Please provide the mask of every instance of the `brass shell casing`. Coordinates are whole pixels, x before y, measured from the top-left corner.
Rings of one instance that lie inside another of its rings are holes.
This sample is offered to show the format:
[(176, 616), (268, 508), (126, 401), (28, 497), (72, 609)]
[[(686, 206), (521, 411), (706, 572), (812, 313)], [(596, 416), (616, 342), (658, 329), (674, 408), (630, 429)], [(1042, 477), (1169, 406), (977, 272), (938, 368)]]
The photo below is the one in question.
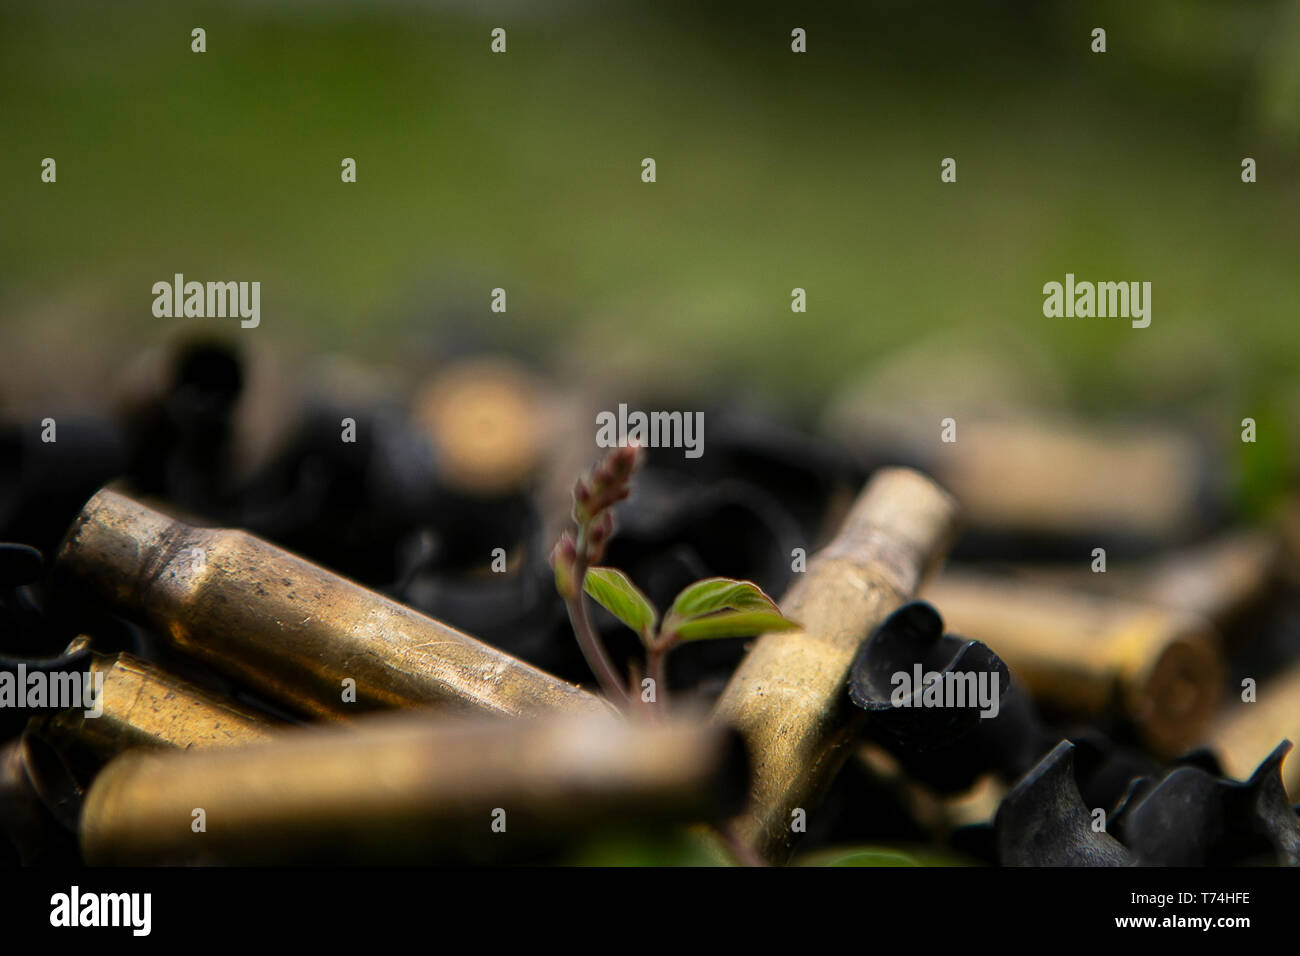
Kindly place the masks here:
[(98, 716), (87, 716), (84, 709), (72, 708), (32, 720), (28, 729), (63, 753), (85, 753), (103, 762), (135, 746), (186, 750), (239, 745), (268, 738), (274, 731), (274, 725), (263, 719), (125, 652), (112, 656), (94, 654), (89, 665), (92, 674), (103, 674), (102, 711)]
[[(1285, 739), (1300, 744), (1300, 665), (1294, 665), (1270, 679), (1264, 680), (1256, 690), (1256, 701), (1248, 703), (1237, 698), (1230, 700), (1210, 734), (1209, 744), (1219, 757), (1228, 776), (1241, 780), (1247, 779), (1262, 761)], [(1293, 750), (1283, 761), (1282, 775), (1288, 796), (1293, 801), (1300, 801), (1300, 761)]]
[(956, 530), (957, 506), (951, 497), (921, 473), (905, 469), (884, 469), (876, 473), (859, 496), (832, 542), (815, 556), (781, 602), (783, 614), (802, 625), (801, 630), (762, 636), (750, 649), (717, 702), (714, 718), (739, 729), (749, 744), (755, 772), (748, 809), (732, 823), (737, 836), (772, 861), (784, 861), (792, 848), (791, 813), (818, 800), (851, 751), (850, 745), (863, 717), (848, 701), (846, 689), (854, 657), (873, 629), (891, 612), (908, 599), (942, 557)]
[[(291, 729), (268, 742), (241, 748), (180, 754), (140, 751), (120, 757), (101, 772), (85, 799), (80, 826), (84, 857), (93, 864), (388, 862), (503, 859), (592, 835), (609, 826), (713, 821), (735, 810), (743, 799), (745, 760), (740, 739), (716, 725), (676, 721), (628, 723), (609, 715), (540, 718), (531, 721), (436, 719), (391, 714), (366, 717), (348, 725)], [(194, 832), (195, 810), (203, 809), (205, 832)], [(499, 810), (504, 832), (493, 828)]]
[(1006, 661), (1012, 673), (1040, 703), (1065, 714), (1089, 718), (1116, 706), (1128, 715), (1152, 750), (1170, 757), (1199, 742), (1217, 706), (1222, 680), (1222, 660), (1210, 624), (1203, 617), (1160, 606), (984, 574), (946, 572), (924, 589), (923, 597), (935, 604), (950, 632), (983, 642)]
[[(183, 750), (232, 747), (269, 738), (276, 729), (271, 723), (126, 653), (111, 656), (93, 653), (87, 666), (93, 677), (102, 676), (101, 692), (95, 706), (74, 707), (30, 719), (23, 735), (0, 751), (0, 826), (25, 862), (40, 862), (47, 851), (55, 853), (74, 821), (71, 815), (80, 798), (82, 782), (114, 757), (130, 749)], [(83, 635), (72, 642), (67, 652), (86, 647), (90, 640)]]
[(970, 517), (972, 526), (1026, 532), (1085, 535), (1094, 534), (1097, 527), (1123, 528), (1129, 533), (1164, 542), (1185, 537), (1203, 510), (1204, 462), (1195, 441), (1173, 430), (1100, 428), (1047, 420), (965, 422), (962, 442), (941, 444), (934, 460), (934, 475), (954, 494)]
[[(107, 488), (94, 495), (74, 522), (58, 552), (56, 571), (64, 581), (118, 613), (153, 628), (179, 649), (299, 712), (317, 718), (343, 718), (367, 709), (437, 705), (452, 709), (514, 716), (555, 711), (604, 712), (603, 701), (439, 622), (243, 531), (195, 527), (176, 520)], [(356, 702), (344, 702), (344, 679), (354, 679)]]

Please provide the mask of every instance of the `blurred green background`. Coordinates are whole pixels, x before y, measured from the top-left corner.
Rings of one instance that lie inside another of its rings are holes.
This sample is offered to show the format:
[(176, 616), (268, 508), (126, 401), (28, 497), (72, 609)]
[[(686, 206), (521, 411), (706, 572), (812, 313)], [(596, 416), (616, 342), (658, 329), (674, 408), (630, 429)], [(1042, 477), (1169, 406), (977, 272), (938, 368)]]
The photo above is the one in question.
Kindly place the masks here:
[[(242, 340), (305, 353), (338, 348), (380, 363), (421, 360), (409, 343), (444, 337), (581, 351), (582, 355), (672, 380), (768, 390), (794, 407), (811, 407), (892, 348), (921, 340), (1014, 354), (1029, 347), (1049, 357), (1072, 404), (1088, 410), (1174, 409), (1205, 398), (1284, 416), (1300, 358), (1300, 2), (1145, 2), (1139, 3), (830, 3), (811, 13), (797, 5), (310, 3), (6, 3), (0, 11), (0, 174), (5, 185), (0, 243), (0, 293), (7, 353), (26, 365), (121, 353), (174, 335), (176, 321), (153, 318), (151, 284), (172, 277), (261, 280), (263, 325)], [(1153, 325), (1134, 331), (1122, 320), (1045, 319), (1040, 287), (1070, 271), (1082, 279), (1152, 281)], [(507, 28), (508, 54), (490, 53), (489, 30)], [(1259, 183), (1240, 182), (1242, 156), (1259, 161)], [(940, 159), (957, 158), (958, 183), (939, 182)], [(1108, 29), (1108, 53), (1089, 52), (1092, 27)], [(791, 314), (790, 289), (808, 289), (808, 313)], [(489, 291), (508, 289), (509, 313), (490, 312)], [(808, 30), (808, 54), (790, 53), (792, 27)], [(358, 160), (358, 184), (340, 183), (342, 157)], [(40, 161), (57, 158), (58, 184), (40, 183)], [(190, 53), (192, 27), (207, 29), (207, 53)], [(640, 182), (642, 157), (657, 159), (658, 182)]]

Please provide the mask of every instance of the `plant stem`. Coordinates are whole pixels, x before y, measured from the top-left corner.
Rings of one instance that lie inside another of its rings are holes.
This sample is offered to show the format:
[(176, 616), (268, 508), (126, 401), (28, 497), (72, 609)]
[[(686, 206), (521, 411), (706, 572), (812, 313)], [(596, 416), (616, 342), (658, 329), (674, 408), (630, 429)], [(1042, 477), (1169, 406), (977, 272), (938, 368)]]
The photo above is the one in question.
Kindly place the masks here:
[(592, 625), (587, 611), (584, 586), (588, 565), (586, 554), (585, 528), (580, 528), (577, 543), (577, 558), (574, 565), (574, 578), (576, 582), (576, 595), (566, 601), (569, 617), (582, 653), (606, 696), (622, 709), (630, 705), (630, 698), (622, 683), (614, 666)]
[(647, 676), (654, 681), (655, 701), (659, 708), (656, 713), (661, 714), (666, 710), (668, 693), (665, 678), (665, 666), (667, 654), (677, 642), (675, 634), (670, 634), (665, 638), (661, 637), (647, 642), (646, 649)]

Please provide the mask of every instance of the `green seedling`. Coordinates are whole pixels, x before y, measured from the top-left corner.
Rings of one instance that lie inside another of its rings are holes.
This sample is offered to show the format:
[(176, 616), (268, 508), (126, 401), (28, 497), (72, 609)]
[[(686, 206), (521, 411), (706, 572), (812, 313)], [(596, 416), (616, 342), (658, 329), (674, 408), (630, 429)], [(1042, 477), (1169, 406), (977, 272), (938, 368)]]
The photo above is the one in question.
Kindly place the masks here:
[[(715, 577), (698, 581), (682, 590), (662, 617), (647, 596), (619, 569), (598, 565), (614, 532), (613, 506), (629, 494), (632, 476), (640, 461), (640, 452), (634, 445), (617, 447), (575, 485), (573, 515), (577, 533), (563, 532), (551, 555), (557, 589), (565, 601), (577, 640), (587, 661), (607, 697), (622, 708), (629, 709), (637, 702), (665, 704), (664, 672), (667, 655), (679, 645), (694, 641), (744, 637), (799, 628), (782, 614), (773, 600), (752, 582)], [(640, 672), (635, 671), (623, 680), (591, 623), (584, 594), (590, 597), (638, 635), (645, 650), (645, 679), (652, 682), (647, 696)]]

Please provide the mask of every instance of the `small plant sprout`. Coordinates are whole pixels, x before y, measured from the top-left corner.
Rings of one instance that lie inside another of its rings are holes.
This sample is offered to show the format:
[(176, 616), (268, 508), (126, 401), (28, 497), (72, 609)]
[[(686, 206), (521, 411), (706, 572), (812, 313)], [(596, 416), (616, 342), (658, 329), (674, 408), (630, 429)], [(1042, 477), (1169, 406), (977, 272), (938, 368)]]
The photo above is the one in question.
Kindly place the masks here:
[[(764, 633), (796, 629), (799, 625), (784, 617), (773, 600), (752, 582), (717, 577), (702, 580), (683, 588), (662, 618), (652, 603), (622, 571), (598, 564), (614, 531), (613, 506), (628, 496), (633, 472), (641, 460), (637, 446), (621, 446), (613, 450), (575, 485), (573, 515), (578, 533), (563, 532), (551, 555), (557, 589), (564, 599), (580, 648), (607, 697), (625, 710), (640, 700), (641, 674), (653, 681), (655, 703), (666, 701), (664, 679), (666, 655), (678, 645), (692, 641), (755, 636)], [(628, 683), (624, 683), (591, 622), (584, 595), (588, 595), (638, 635), (646, 651), (644, 672), (634, 664)]]

